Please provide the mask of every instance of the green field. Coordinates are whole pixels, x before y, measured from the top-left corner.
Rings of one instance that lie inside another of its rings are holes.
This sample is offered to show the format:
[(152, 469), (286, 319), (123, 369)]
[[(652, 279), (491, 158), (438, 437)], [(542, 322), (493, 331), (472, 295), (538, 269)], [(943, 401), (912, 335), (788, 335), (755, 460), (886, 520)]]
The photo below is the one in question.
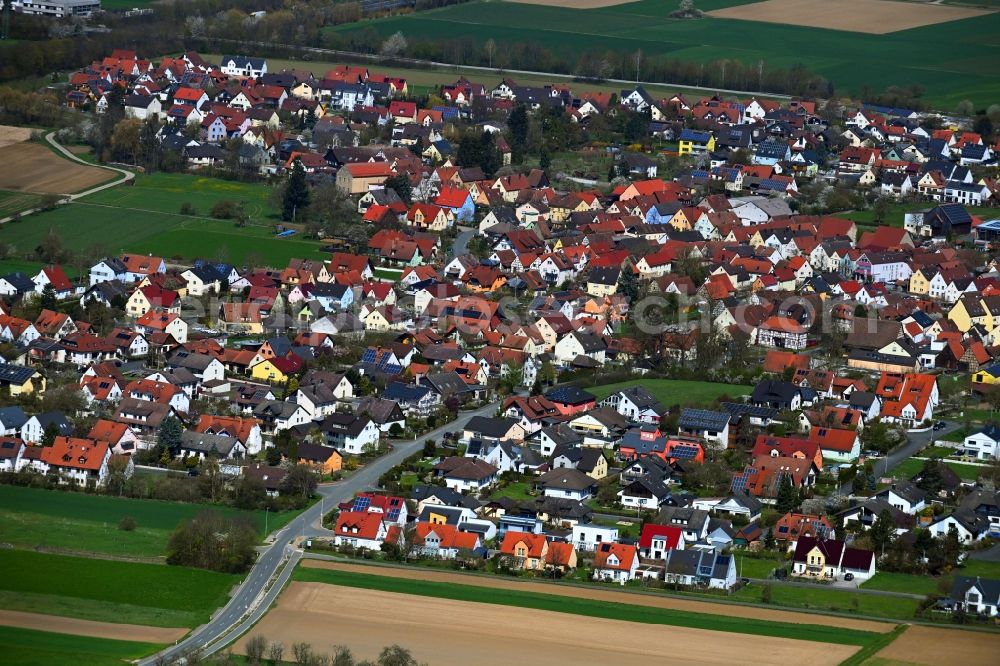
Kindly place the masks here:
[(865, 645), (880, 636), (876, 633), (823, 626), (819, 624), (796, 624), (758, 620), (750, 618), (696, 613), (547, 594), (480, 587), (473, 585), (421, 581), (335, 570), (298, 568), (294, 574), (296, 580), (422, 596), (519, 607), (659, 625), (680, 626), (751, 635), (783, 637), (794, 636), (799, 639), (850, 645)]
[(939, 579), (933, 576), (886, 572), (878, 572), (870, 579), (862, 583), (861, 587), (867, 589), (925, 595), (934, 594), (937, 590)]
[(77, 666), (121, 666), (124, 662), (157, 652), (162, 646), (158, 645), (79, 636), (0, 626), (0, 651), (3, 655), (3, 662), (11, 666), (52, 666), (58, 664), (73, 664)]
[(784, 560), (756, 558), (737, 556), (737, 575), (741, 577), (764, 579), (762, 578), (768, 578), (773, 570), (788, 563)]
[[(582, 53), (612, 50), (631, 54), (641, 49), (647, 60), (657, 55), (698, 64), (732, 58), (750, 66), (762, 61), (773, 67), (790, 68), (799, 64), (831, 81), (839, 93), (860, 93), (865, 86), (876, 92), (893, 85), (919, 85), (925, 87), (927, 100), (945, 109), (952, 109), (958, 101), (969, 98), (982, 108), (1000, 99), (1000, 79), (996, 76), (994, 64), (1000, 61), (1000, 13), (881, 35), (708, 17), (701, 20), (670, 20), (666, 15), (676, 5), (655, 0), (642, 0), (628, 4), (588, 10), (511, 3), (473, 2), (445, 8), (333, 27), (325, 30), (358, 36), (374, 29), (373, 43), (400, 30), (413, 48), (422, 41), (442, 39), (471, 41), (456, 53), (463, 64), (486, 62), (480, 46), (492, 37), (499, 44), (534, 43), (575, 62)], [(502, 67), (545, 70), (546, 62), (504, 62), (503, 48), (494, 63)], [(704, 11), (735, 5), (747, 4), (747, 0), (701, 0), (695, 4)], [(728, 81), (726, 87), (753, 88), (755, 81)]]
[[(893, 471), (892, 476), (898, 479), (909, 479), (919, 473), (922, 468), (924, 461), (911, 458), (900, 463)], [(971, 465), (946, 461), (942, 461), (949, 467), (964, 481), (975, 481), (981, 472), (985, 471), (988, 468)]]
[(8, 573), (0, 579), (0, 607), (13, 610), (68, 616), (82, 619), (170, 627), (195, 627), (207, 621), (215, 610), (225, 604), (230, 589), (239, 582), (240, 576), (182, 567), (75, 557), (9, 549), (0, 551), (0, 570)]
[(631, 381), (588, 387), (583, 388), (597, 397), (600, 401), (615, 391), (636, 386), (640, 386), (648, 390), (667, 408), (674, 405), (709, 406), (720, 396), (728, 396), (733, 399), (752, 393), (753, 387), (746, 385), (735, 385), (684, 380), (654, 379), (639, 379)]
[[(77, 250), (100, 248), (108, 253), (137, 252), (178, 259), (208, 258), (243, 265), (249, 256), (260, 263), (284, 268), (290, 258), (321, 258), (326, 256), (316, 241), (275, 238), (272, 225), (279, 220), (268, 199), (270, 190), (268, 185), (241, 183), (187, 174), (137, 175), (136, 185), (112, 188), (87, 197), (73, 204), (31, 216), (17, 224), (4, 226), (0, 231), (0, 240), (13, 246), (18, 253), (31, 252), (53, 229), (59, 234), (66, 248)], [(239, 229), (233, 221), (208, 218), (210, 207), (223, 199), (243, 203), (250, 217), (249, 226)], [(195, 216), (181, 215), (178, 211), (183, 203), (189, 203), (195, 208)]]
[[(26, 548), (40, 547), (78, 552), (93, 552), (136, 557), (163, 556), (170, 533), (182, 522), (205, 510), (210, 510), (231, 516), (244, 516), (253, 522), (263, 537), (265, 518), (264, 511), (250, 512), (224, 507), (149, 500), (139, 500), (0, 485), (0, 506), (4, 506), (4, 516), (0, 524), (0, 543), (9, 543)], [(272, 513), (267, 515), (267, 528), (273, 531), (293, 518), (297, 512)], [(119, 530), (117, 524), (123, 516), (132, 516), (138, 527), (130, 532)]]
[(0, 219), (7, 217), (31, 208), (39, 204), (43, 198), (42, 194), (4, 190), (0, 190)]
[(954, 571), (955, 574), (969, 577), (978, 576), (986, 578), (1000, 579), (1000, 562), (968, 558), (963, 562), (961, 566)]
[[(792, 608), (855, 614), (878, 618), (895, 619), (908, 619), (913, 617), (918, 610), (919, 602), (913, 599), (866, 594), (836, 589), (819, 584), (787, 585), (772, 584), (771, 588), (772, 598), (771, 605)], [(735, 592), (732, 598), (736, 600), (761, 603), (765, 584), (752, 584)]]

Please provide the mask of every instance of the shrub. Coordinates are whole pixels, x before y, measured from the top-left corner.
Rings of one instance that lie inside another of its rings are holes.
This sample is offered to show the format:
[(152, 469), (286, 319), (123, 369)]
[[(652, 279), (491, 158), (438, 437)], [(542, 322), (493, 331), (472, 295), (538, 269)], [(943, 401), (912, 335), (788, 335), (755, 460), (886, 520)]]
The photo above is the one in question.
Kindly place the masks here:
[(214, 204), (210, 210), (210, 216), (217, 219), (233, 219), (238, 216), (239, 208), (236, 202), (229, 200), (221, 200)]
[(118, 529), (122, 531), (131, 532), (135, 530), (137, 526), (135, 519), (130, 516), (125, 516), (121, 518), (118, 524)]
[(181, 204), (179, 211), (181, 215), (197, 215), (196, 210), (194, 206), (189, 202), (185, 202)]

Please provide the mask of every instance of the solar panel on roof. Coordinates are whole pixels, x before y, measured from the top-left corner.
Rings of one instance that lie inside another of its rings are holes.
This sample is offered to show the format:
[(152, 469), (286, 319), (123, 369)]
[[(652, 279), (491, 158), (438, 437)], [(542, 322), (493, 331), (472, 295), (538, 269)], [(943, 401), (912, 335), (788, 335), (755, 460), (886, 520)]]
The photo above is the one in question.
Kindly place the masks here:
[(398, 519), (400, 514), (400, 509), (395, 508), (389, 510), (387, 515), (390, 521), (394, 521)]
[(367, 363), (374, 363), (375, 359), (375, 350), (371, 349), (367, 349), (364, 353), (362, 357), (362, 362)]
[(370, 498), (366, 496), (360, 496), (356, 498), (353, 510), (358, 511), (363, 511), (368, 509), (371, 503)]

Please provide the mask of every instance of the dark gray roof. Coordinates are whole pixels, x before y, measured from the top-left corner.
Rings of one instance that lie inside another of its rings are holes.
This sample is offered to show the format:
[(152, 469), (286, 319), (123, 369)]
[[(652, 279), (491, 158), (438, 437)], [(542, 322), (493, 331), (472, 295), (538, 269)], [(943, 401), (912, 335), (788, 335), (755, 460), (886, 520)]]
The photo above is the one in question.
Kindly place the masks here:
[(485, 437), (499, 438), (505, 435), (513, 425), (517, 424), (517, 420), (512, 418), (499, 418), (480, 416), (473, 416), (467, 423), (463, 429), (473, 432)]
[(721, 431), (725, 429), (729, 422), (731, 415), (727, 412), (721, 412), (699, 409), (686, 408), (682, 410), (678, 423), (679, 427), (686, 430), (700, 430)]
[(975, 588), (979, 590), (982, 596), (982, 603), (996, 605), (1000, 604), (1000, 580), (977, 577), (956, 576), (954, 580), (950, 595), (950, 599), (954, 601), (964, 601), (967, 593), (970, 589)]

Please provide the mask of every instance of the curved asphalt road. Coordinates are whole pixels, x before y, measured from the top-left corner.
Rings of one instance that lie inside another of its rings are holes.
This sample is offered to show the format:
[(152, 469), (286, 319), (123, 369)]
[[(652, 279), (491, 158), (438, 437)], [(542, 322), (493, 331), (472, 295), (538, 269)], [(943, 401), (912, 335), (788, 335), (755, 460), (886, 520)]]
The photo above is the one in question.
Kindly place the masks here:
[[(177, 644), (137, 662), (140, 666), (149, 666), (173, 663), (190, 651), (201, 650), (203, 654), (211, 654), (232, 642), (252, 627), (265, 613), (291, 575), (301, 556), (301, 551), (291, 546), (290, 542), (297, 537), (329, 536), (333, 533), (320, 525), (322, 512), (350, 499), (359, 492), (377, 488), (378, 477), (421, 448), (426, 439), (440, 440), (445, 431), (460, 430), (472, 416), (489, 416), (495, 413), (499, 403), (495, 402), (473, 411), (461, 413), (458, 419), (413, 440), (394, 442), (392, 451), (360, 469), (344, 481), (321, 485), (318, 491), (323, 500), (307, 509), (281, 529), (269, 537), (250, 573), (235, 590), (228, 604), (216, 613), (208, 623), (198, 628)], [(277, 574), (277, 579), (273, 585), (267, 586)]]

